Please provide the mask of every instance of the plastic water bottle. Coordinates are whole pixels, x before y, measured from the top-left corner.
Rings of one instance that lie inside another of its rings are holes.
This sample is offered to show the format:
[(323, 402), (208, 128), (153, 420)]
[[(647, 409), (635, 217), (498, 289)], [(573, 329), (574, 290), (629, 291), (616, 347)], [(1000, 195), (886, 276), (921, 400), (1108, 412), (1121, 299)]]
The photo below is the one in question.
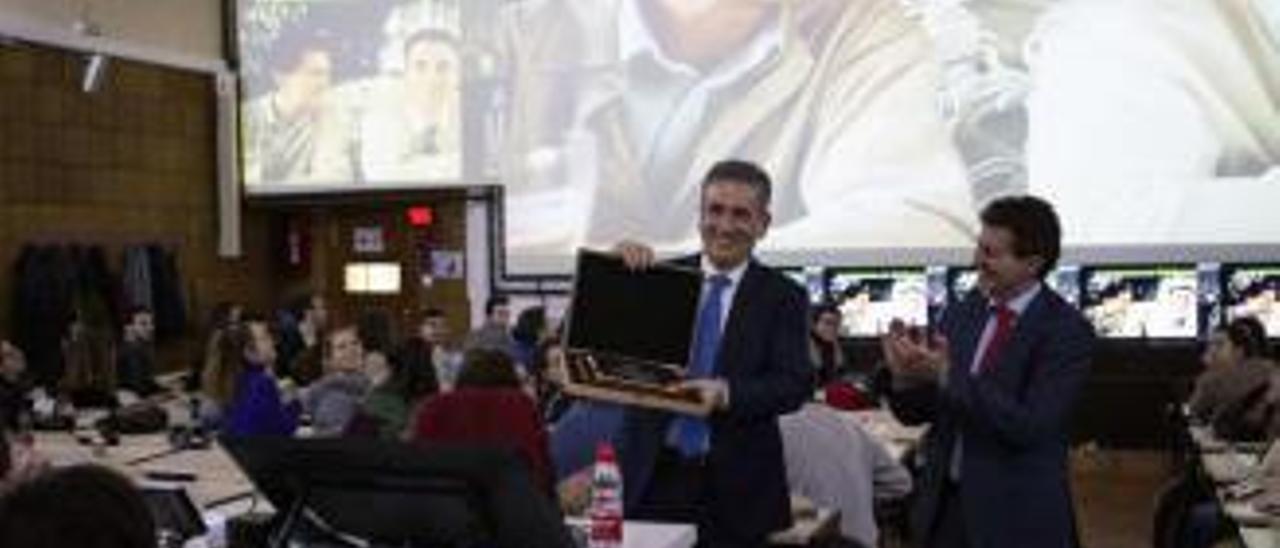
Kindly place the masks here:
[(589, 509), (590, 527), (588, 538), (588, 548), (621, 548), (623, 541), (623, 485), (614, 448), (607, 441), (598, 444), (592, 480), (591, 504)]

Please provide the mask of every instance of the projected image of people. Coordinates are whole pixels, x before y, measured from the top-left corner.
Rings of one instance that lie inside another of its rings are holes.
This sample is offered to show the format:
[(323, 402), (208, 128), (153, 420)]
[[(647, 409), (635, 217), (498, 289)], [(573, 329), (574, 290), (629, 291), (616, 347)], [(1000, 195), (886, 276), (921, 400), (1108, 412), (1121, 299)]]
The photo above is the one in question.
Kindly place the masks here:
[(1234, 273), (1229, 280), (1227, 291), (1227, 314), (1229, 320), (1243, 317), (1254, 317), (1262, 323), (1269, 337), (1280, 337), (1280, 268), (1265, 268), (1261, 269), (1246, 269)]
[(1058, 3), (1042, 17), (1027, 49), (1034, 87), (1029, 99), (1030, 128), (1027, 159), (1032, 190), (1054, 201), (1066, 224), (1076, 228), (1075, 244), (1224, 243), (1272, 243), (1280, 239), (1280, 221), (1273, 204), (1280, 203), (1280, 28), (1280, 3), (1273, 0), (1228, 0), (1169, 2), (1158, 0), (1069, 0)]
[(270, 90), (247, 103), (243, 111), (244, 177), (247, 185), (332, 183), (350, 181), (354, 173), (350, 155), (351, 136), (349, 120), (330, 96), (334, 58), (331, 35), (296, 27), (281, 34), (271, 46), (269, 69)]
[(896, 0), (838, 1), (721, 0), (708, 2), (611, 0), (559, 1), (511, 3), (503, 13), (510, 106), (501, 167), (510, 202), (506, 242), (513, 252), (553, 253), (568, 247), (640, 236), (670, 246), (694, 240), (693, 220), (680, 213), (696, 207), (699, 174), (720, 157), (740, 157), (759, 161), (778, 177), (771, 234), (765, 247), (826, 247), (882, 245), (963, 244), (971, 235), (973, 207), (964, 167), (935, 104), (939, 78), (929, 37)]
[(1088, 282), (1084, 305), (1084, 314), (1091, 320), (1099, 336), (1114, 338), (1190, 338), (1196, 336), (1198, 327), (1198, 311), (1194, 273), (1164, 271), (1136, 272), (1094, 273)]
[(411, 35), (404, 42), (404, 65), (400, 78), (389, 78), (382, 82), (375, 99), (370, 101), (360, 128), (363, 173), (368, 180), (383, 182), (406, 181), (453, 181), (461, 177), (461, 154), (460, 69), (457, 42), (450, 34), (434, 29), (422, 29)]

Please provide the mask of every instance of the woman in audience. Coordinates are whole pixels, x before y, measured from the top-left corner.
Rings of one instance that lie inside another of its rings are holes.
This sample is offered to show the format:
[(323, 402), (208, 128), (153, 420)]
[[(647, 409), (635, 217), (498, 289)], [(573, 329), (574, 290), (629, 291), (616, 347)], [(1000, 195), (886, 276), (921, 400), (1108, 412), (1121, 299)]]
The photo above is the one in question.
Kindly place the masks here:
[[(1266, 357), (1266, 332), (1259, 321), (1251, 317), (1240, 317), (1213, 331), (1202, 357), (1206, 370), (1198, 377), (1188, 405), (1191, 416), (1196, 420), (1216, 425), (1237, 420), (1232, 415), (1241, 416), (1253, 412), (1248, 408), (1264, 402), (1271, 375), (1276, 371), (1274, 363)], [(1225, 425), (1232, 427), (1241, 425)]]
[(205, 371), (204, 392), (221, 409), (221, 430), (227, 436), (245, 436), (264, 435), (291, 436), (297, 425), (298, 408), (296, 402), (287, 405), (283, 403), (279, 386), (270, 369), (276, 358), (274, 341), (266, 322), (259, 318), (247, 318), (244, 323), (227, 328), (220, 340), (220, 360)]
[(366, 373), (369, 377), (373, 387), (363, 403), (359, 417), (370, 422), (361, 425), (361, 433), (369, 433), (385, 438), (396, 438), (404, 435), (410, 411), (426, 398), (440, 391), (433, 360), (434, 346), (420, 337), (409, 337), (388, 363), (371, 360), (366, 365)]
[(189, 392), (200, 391), (205, 370), (220, 360), (220, 341), (224, 332), (231, 327), (240, 324), (243, 311), (242, 305), (228, 301), (223, 301), (216, 304), (210, 315), (203, 356), (199, 359), (193, 360), (193, 367), (186, 380), (185, 387)]
[(325, 374), (303, 390), (301, 399), (304, 411), (310, 415), (314, 434), (319, 437), (336, 437), (343, 433), (370, 388), (370, 380), (365, 371), (367, 360), (385, 368), (385, 358), (378, 356), (369, 359), (355, 327), (344, 327), (330, 332), (327, 342), (328, 346), (324, 362)]
[(835, 305), (825, 304), (814, 308), (811, 316), (810, 347), (810, 355), (815, 375), (815, 386), (820, 388), (833, 381), (840, 379), (849, 369), (849, 361), (839, 340), (839, 333), (842, 317), (840, 310)]
[(454, 391), (441, 394), (428, 400), (419, 410), (415, 417), (411, 440), (489, 445), (513, 449), (527, 466), (537, 487), (550, 495), (552, 486), (552, 472), (548, 450), (547, 433), (534, 402), (523, 390), (511, 358), (503, 352), (495, 350), (476, 349), (467, 352)]
[(143, 496), (127, 478), (114, 471), (98, 465), (80, 465), (50, 471), (17, 485), (0, 500), (0, 546), (30, 548), (151, 548), (157, 546), (157, 528)]

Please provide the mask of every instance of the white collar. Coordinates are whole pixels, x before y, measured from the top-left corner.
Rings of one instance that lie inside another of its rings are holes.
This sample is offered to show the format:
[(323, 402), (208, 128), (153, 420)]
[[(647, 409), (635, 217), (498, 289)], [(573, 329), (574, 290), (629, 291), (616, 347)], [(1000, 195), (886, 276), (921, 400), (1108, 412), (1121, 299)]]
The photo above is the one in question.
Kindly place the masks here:
[[(1004, 302), (1005, 306), (1014, 312), (1017, 316), (1021, 316), (1040, 292), (1043, 286), (1042, 282), (1037, 280), (1033, 283), (1024, 289), (1016, 296)], [(988, 302), (990, 306), (994, 307), (1000, 304), (996, 301), (988, 297)]]
[(730, 286), (737, 286), (743, 276), (751, 260), (744, 260), (741, 264), (726, 271), (722, 271), (713, 265), (704, 253), (700, 255), (700, 259), (701, 269), (708, 278), (714, 275), (723, 275), (730, 279)]
[[(663, 50), (655, 35), (646, 23), (646, 19), (636, 0), (622, 0), (617, 16), (619, 61), (624, 64), (638, 58), (648, 57), (665, 70), (672, 73), (692, 77), (701, 74), (697, 68), (684, 62), (673, 59)], [(728, 56), (704, 76), (713, 86), (736, 81), (740, 75), (747, 73), (770, 57), (773, 53), (782, 50), (782, 38), (780, 17), (776, 16), (756, 33), (747, 44)]]

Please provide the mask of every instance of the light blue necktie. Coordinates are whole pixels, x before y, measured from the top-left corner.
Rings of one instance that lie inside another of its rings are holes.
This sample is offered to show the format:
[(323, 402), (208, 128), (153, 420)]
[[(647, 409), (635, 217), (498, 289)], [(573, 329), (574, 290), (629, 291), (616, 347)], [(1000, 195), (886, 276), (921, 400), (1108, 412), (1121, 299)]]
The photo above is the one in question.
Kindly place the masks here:
[[(698, 313), (695, 335), (691, 351), (691, 360), (688, 378), (708, 378), (713, 374), (721, 336), (721, 319), (723, 312), (723, 296), (731, 281), (726, 275), (718, 274), (707, 278), (707, 294)], [(706, 452), (708, 447), (709, 427), (705, 420), (690, 416), (678, 416), (675, 423), (677, 448), (684, 457), (700, 456)]]

